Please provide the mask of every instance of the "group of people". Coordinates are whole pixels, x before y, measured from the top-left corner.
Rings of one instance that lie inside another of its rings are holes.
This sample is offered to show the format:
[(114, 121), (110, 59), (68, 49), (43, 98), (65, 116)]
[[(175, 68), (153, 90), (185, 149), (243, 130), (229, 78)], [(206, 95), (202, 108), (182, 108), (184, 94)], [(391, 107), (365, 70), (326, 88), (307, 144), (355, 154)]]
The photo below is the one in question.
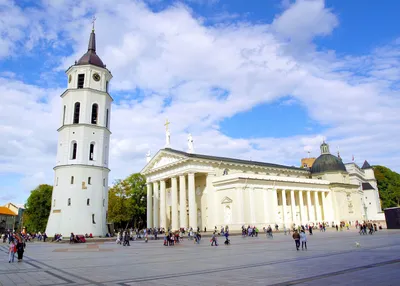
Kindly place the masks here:
[(23, 255), (26, 247), (25, 237), (27, 236), (25, 234), (12, 232), (8, 232), (4, 234), (2, 234), (3, 243), (4, 243), (8, 240), (9, 245), (9, 249), (8, 253), (9, 263), (13, 263), (14, 262), (15, 254), (17, 254), (18, 263), (19, 261), (20, 263), (23, 259)]

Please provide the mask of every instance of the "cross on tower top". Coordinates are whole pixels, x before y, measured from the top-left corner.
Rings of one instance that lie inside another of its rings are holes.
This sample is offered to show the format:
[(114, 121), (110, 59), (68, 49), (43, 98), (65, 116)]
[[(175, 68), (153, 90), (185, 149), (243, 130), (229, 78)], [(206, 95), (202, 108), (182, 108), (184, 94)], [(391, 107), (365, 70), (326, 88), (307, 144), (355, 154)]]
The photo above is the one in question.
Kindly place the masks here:
[(169, 129), (169, 127), (170, 121), (169, 123), (168, 119), (166, 119), (166, 123), (163, 125), (166, 126), (166, 131), (170, 130)]
[(96, 18), (94, 15), (92, 18), (92, 30), (94, 33), (95, 29), (95, 24)]

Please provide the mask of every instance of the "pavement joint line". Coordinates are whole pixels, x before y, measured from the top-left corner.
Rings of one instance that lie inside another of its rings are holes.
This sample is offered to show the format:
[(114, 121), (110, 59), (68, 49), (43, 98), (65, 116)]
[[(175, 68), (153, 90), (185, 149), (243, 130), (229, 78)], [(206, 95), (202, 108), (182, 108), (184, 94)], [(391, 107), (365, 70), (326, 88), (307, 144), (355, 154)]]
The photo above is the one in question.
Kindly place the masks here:
[[(55, 267), (42, 262), (31, 257), (27, 256), (30, 259), (28, 260), (34, 261), (56, 271), (60, 272), (66, 275), (74, 277), (74, 278), (82, 280), (94, 285), (105, 286), (105, 285), (99, 282), (94, 281), (77, 275), (61, 269)], [(72, 281), (71, 283), (77, 283)]]
[(76, 282), (73, 281), (68, 279), (61, 276), (50, 271), (43, 271), (46, 273), (63, 281), (66, 281), (64, 282), (71, 284)]
[(273, 284), (269, 286), (286, 286), (299, 284), (316, 280), (318, 280), (334, 276), (338, 276), (344, 274), (360, 271), (373, 268), (380, 267), (387, 265), (393, 264), (400, 263), (400, 259), (396, 259), (392, 260), (376, 263), (366, 265), (347, 269), (328, 273), (310, 277), (295, 280), (284, 282)]
[[(139, 282), (149, 281), (154, 280), (167, 279), (187, 276), (191, 276), (205, 274), (222, 272), (229, 271), (251, 268), (260, 267), (279, 264), (290, 262), (302, 261), (333, 256), (338, 255), (351, 253), (359, 250), (349, 250), (345, 251), (341, 251), (328, 254), (324, 254), (307, 257), (300, 257), (289, 259), (285, 259), (277, 261), (259, 263), (242, 265), (210, 269), (206, 270), (186, 272), (170, 274), (158, 275), (145, 277), (141, 278), (122, 280), (105, 281), (104, 283), (107, 283), (121, 281), (118, 285), (126, 286), (126, 283)], [(375, 249), (384, 248), (392, 246), (398, 246), (398, 244), (392, 244), (394, 245), (389, 245), (367, 248), (363, 248), (363, 250), (368, 250)]]

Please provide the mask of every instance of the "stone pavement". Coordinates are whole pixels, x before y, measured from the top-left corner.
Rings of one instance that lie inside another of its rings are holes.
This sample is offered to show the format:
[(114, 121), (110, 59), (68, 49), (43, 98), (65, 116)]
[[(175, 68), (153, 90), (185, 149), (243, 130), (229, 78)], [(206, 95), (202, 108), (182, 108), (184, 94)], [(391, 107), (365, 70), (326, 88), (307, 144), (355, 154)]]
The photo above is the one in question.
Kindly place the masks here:
[[(179, 245), (165, 248), (161, 241), (132, 242), (130, 247), (124, 247), (111, 242), (79, 244), (75, 245), (37, 242), (28, 243), (23, 263), (8, 263), (6, 251), (8, 245), (0, 243), (0, 285), (216, 285), (390, 285), (399, 285), (400, 277), (400, 231), (380, 231), (373, 235), (361, 236), (354, 230), (339, 232), (330, 231), (323, 233), (316, 231), (313, 236), (308, 236), (308, 251), (296, 251), (294, 243), (290, 236), (276, 234), (273, 239), (267, 239), (264, 234), (258, 238), (231, 237), (232, 244), (228, 246), (223, 245), (223, 238), (219, 239), (220, 245), (216, 247), (209, 246), (209, 239), (204, 239), (199, 246), (187, 240)], [(361, 247), (355, 246), (358, 241)]]

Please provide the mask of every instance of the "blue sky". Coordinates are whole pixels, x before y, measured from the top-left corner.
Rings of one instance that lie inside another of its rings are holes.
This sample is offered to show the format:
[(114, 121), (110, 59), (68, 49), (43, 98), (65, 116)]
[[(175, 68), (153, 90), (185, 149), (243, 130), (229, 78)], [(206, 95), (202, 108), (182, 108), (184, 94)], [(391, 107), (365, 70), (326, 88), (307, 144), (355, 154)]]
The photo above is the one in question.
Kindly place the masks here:
[(143, 1), (123, 0), (114, 5), (104, 0), (99, 0), (92, 4), (75, 1), (22, 1), (6, 1), (0, 3), (0, 31), (0, 112), (0, 136), (4, 138), (0, 153), (0, 204), (9, 201), (23, 203), (33, 187), (40, 183), (52, 183), (55, 160), (60, 106), (59, 96), (66, 87), (65, 70), (86, 51), (92, 14), (96, 14), (97, 52), (115, 76), (111, 84), (111, 93), (115, 100), (112, 116), (111, 181), (140, 170), (145, 165), (145, 153), (149, 150), (154, 154), (164, 146), (164, 120), (170, 118), (173, 148), (186, 151), (186, 137), (189, 132), (193, 134), (196, 152), (224, 156), (230, 156), (296, 166), (309, 150), (313, 156), (318, 156), (320, 143), (325, 138), (331, 145), (331, 151), (339, 149), (345, 161), (351, 161), (353, 154), (360, 165), (367, 158), (371, 164), (385, 165), (399, 171), (398, 134), (393, 134), (399, 123), (399, 67), (400, 25), (397, 13), (400, 9), (400, 1), (340, 1), (300, 0), (296, 1), (232, 0)]

